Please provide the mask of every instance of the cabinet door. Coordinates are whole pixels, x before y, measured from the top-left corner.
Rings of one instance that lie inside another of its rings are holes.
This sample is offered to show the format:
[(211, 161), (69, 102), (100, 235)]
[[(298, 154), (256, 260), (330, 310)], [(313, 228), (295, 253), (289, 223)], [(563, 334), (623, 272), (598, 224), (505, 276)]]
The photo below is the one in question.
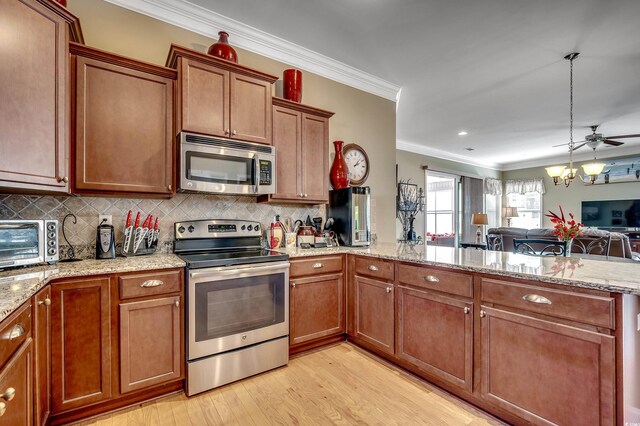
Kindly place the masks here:
[(535, 424), (614, 425), (615, 374), (615, 352), (614, 337), (530, 317), (483, 306), (481, 312), (481, 394), (484, 399)]
[(46, 286), (35, 295), (32, 306), (34, 311), (33, 315), (35, 372), (34, 387), (34, 425), (45, 425), (49, 416), (51, 409), (50, 387), (51, 385), (51, 313), (51, 286)]
[(273, 141), (276, 151), (276, 193), (271, 195), (271, 199), (286, 200), (300, 200), (302, 191), (301, 182), (301, 171), (299, 166), (301, 159), (301, 112), (282, 107), (273, 106)]
[(230, 122), (229, 117), (229, 72), (196, 61), (180, 58), (180, 114), (181, 130), (223, 137), (229, 137)]
[(344, 291), (342, 274), (320, 276), (290, 280), (291, 289), (290, 296), (290, 345), (293, 345), (344, 333), (345, 328), (344, 305)]
[[(0, 419), (0, 424), (4, 426), (32, 426), (33, 404), (33, 357), (32, 340), (29, 338), (14, 355), (0, 372), (0, 394), (6, 395), (6, 398), (0, 398), (0, 414), (4, 409), (4, 413)], [(9, 393), (13, 393), (13, 397), (8, 396)]]
[(230, 120), (231, 138), (266, 144), (272, 144), (272, 108), (271, 104), (272, 92), (272, 86), (269, 82), (247, 76), (230, 73), (230, 94), (231, 98), (230, 109)]
[(304, 113), (302, 115), (302, 159), (299, 165), (302, 175), (302, 192), (306, 201), (314, 201), (324, 203), (328, 202), (329, 167), (328, 164), (328, 119)]
[(472, 303), (425, 291), (416, 290), (400, 286), (397, 295), (397, 314), (396, 353), (398, 357), (439, 378), (468, 391), (472, 391), (473, 336)]
[(182, 312), (180, 296), (173, 296), (160, 299), (156, 299), (120, 304), (119, 308), (120, 322), (120, 390), (122, 394), (181, 378), (181, 322)]
[(378, 348), (382, 351), (392, 354), (394, 353), (394, 293), (393, 284), (383, 282), (365, 278), (359, 276), (355, 276), (355, 333), (357, 337)]
[(75, 189), (79, 192), (115, 192), (161, 194), (171, 195), (173, 175), (173, 83), (171, 79), (89, 58), (76, 57), (76, 100)]
[(52, 415), (71, 409), (81, 407), (94, 403), (108, 400), (111, 395), (110, 321), (109, 278), (89, 278), (56, 283), (52, 285), (52, 302), (51, 306), (52, 324), (51, 334), (52, 344)]
[(0, 51), (0, 74), (3, 80), (0, 86), (0, 179), (0, 186), (63, 192), (68, 192), (69, 96), (69, 74), (68, 35), (67, 23), (53, 11), (34, 0), (0, 1), (0, 10), (3, 47)]

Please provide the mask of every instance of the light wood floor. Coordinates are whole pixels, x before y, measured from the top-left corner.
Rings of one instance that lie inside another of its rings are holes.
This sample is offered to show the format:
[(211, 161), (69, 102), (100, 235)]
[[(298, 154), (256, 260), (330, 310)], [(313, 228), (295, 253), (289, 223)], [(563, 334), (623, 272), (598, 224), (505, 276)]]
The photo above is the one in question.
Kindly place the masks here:
[(496, 425), (500, 424), (474, 408), (407, 374), (348, 343), (343, 343), (292, 358), (288, 366), (247, 379), (189, 398), (182, 393), (153, 401), (140, 406), (79, 423), (83, 425), (117, 426), (130, 425), (307, 425), (355, 424), (374, 425)]

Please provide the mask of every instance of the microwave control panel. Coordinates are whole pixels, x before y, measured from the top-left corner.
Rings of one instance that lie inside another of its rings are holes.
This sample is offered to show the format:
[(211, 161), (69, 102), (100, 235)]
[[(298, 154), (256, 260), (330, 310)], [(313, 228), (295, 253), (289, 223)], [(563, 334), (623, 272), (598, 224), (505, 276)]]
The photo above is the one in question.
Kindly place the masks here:
[(267, 160), (259, 160), (259, 168), (260, 172), (259, 185), (272, 185), (272, 162)]

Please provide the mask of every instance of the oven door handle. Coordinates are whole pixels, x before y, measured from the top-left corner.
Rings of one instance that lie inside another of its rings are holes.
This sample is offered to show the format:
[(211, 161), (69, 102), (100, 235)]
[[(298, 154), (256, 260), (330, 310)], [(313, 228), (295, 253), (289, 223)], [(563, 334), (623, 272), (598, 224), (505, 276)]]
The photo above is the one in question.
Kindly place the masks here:
[(288, 270), (289, 262), (275, 262), (272, 264), (258, 266), (254, 264), (241, 265), (232, 267), (226, 267), (208, 268), (202, 271), (191, 271), (188, 276), (192, 279), (198, 279), (210, 277), (218, 279), (232, 275), (236, 275), (239, 273), (244, 273), (249, 272), (252, 274), (257, 274), (270, 271), (284, 271)]

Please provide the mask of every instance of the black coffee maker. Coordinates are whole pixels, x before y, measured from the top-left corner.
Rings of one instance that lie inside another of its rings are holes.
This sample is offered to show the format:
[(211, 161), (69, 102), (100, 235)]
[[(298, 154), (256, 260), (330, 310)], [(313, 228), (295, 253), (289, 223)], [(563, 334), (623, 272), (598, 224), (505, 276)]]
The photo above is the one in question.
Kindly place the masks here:
[(96, 240), (96, 259), (115, 259), (115, 236), (114, 227), (106, 223), (108, 219), (103, 219), (99, 226), (97, 227)]

